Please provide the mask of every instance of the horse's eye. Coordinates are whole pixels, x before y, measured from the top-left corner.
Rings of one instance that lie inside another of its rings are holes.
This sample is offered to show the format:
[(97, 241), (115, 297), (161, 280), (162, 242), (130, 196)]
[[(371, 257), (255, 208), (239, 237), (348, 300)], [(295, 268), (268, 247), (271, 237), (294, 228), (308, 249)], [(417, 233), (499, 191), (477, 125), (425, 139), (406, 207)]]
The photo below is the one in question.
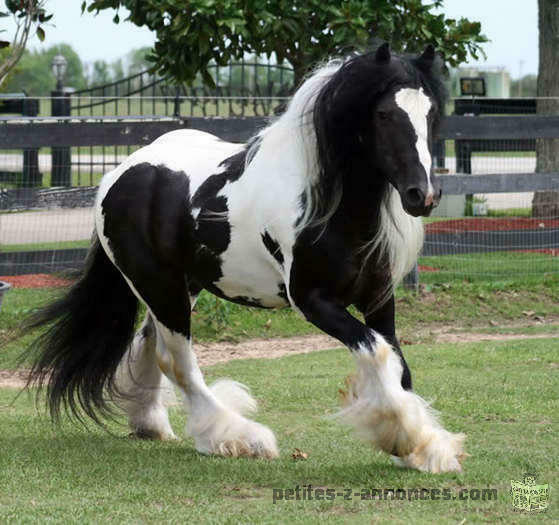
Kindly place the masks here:
[(387, 120), (389, 117), (388, 113), (384, 111), (377, 111), (377, 115), (380, 120)]

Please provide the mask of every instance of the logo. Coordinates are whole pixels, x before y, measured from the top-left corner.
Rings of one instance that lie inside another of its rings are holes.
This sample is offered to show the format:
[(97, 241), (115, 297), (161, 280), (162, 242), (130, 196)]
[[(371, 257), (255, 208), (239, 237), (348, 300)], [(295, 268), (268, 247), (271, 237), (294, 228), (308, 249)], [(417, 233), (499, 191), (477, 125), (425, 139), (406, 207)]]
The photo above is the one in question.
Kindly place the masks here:
[(531, 474), (525, 474), (524, 482), (511, 480), (511, 493), (512, 504), (515, 509), (531, 512), (542, 512), (547, 510), (549, 503), (549, 484), (536, 485), (535, 480), (536, 476)]

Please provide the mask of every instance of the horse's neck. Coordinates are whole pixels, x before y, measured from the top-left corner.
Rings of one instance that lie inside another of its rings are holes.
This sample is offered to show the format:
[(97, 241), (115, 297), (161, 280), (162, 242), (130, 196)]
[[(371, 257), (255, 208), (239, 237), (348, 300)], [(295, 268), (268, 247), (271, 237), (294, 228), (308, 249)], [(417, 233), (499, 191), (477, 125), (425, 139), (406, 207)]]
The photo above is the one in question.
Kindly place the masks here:
[(379, 225), (381, 207), (384, 206), (385, 195), (388, 190), (386, 183), (371, 183), (375, 178), (375, 174), (367, 172), (367, 178), (363, 177), (362, 172), (353, 176), (349, 175), (345, 177), (341, 202), (337, 211), (333, 218), (335, 223), (338, 223), (340, 227), (353, 232), (355, 237), (361, 239), (369, 237), (375, 233)]
[(262, 132), (250, 168), (260, 174), (258, 183), (262, 185), (262, 189), (266, 192), (271, 177), (283, 181), (286, 193), (274, 196), (279, 199), (291, 194), (293, 189), (300, 193), (309, 183), (313, 176), (309, 172), (315, 162), (312, 157), (313, 137), (304, 137), (295, 120), (283, 117)]
[[(301, 126), (301, 119), (290, 116), (283, 116), (260, 135), (258, 150), (253, 160), (252, 169), (259, 174), (257, 184), (261, 184), (263, 193), (268, 191), (270, 176), (284, 181), (282, 193), (274, 195), (275, 199), (288, 199), (294, 206), (299, 207), (300, 198), (307, 186), (314, 183), (316, 175), (312, 171), (316, 165), (316, 143), (312, 127)], [(372, 171), (370, 167), (354, 166), (355, 173), (347, 173), (344, 177), (342, 198), (337, 210), (329, 222), (336, 231), (342, 232), (349, 242), (359, 244), (370, 239), (379, 228), (380, 210), (387, 187), (385, 182), (372, 182), (381, 180), (380, 176)], [(267, 173), (264, 178), (261, 173)]]

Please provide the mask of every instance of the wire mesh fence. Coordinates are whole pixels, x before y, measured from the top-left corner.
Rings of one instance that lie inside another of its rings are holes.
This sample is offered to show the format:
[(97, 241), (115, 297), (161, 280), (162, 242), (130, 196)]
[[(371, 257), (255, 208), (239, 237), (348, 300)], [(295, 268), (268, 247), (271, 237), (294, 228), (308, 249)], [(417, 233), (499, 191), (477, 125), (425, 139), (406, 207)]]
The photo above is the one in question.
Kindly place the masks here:
[[(139, 146), (131, 145), (63, 147), (0, 150), (0, 277), (27, 273), (48, 273), (82, 265), (93, 228), (93, 205), (96, 187), (103, 175), (118, 165)], [(427, 283), (458, 281), (502, 281), (524, 279), (540, 279), (559, 274), (559, 199), (557, 193), (508, 191), (504, 193), (481, 193), (445, 196), (431, 217), (424, 219), (426, 234), (425, 246), (419, 261), (420, 281)], [(216, 116), (231, 117), (243, 108), (244, 116), (258, 116), (253, 104), (260, 104), (257, 110), (271, 117), (288, 99), (279, 95), (265, 100), (258, 97), (209, 97), (205, 112), (200, 105), (202, 98), (175, 94), (164, 95), (118, 97), (111, 93), (107, 95), (73, 94), (71, 104), (79, 106), (80, 118), (91, 120), (121, 116), (121, 112), (132, 118), (170, 118), (177, 113), (182, 116), (207, 116), (213, 106)], [(436, 171), (446, 174), (467, 173), (484, 175), (516, 173), (530, 174), (536, 172), (538, 140), (530, 138), (521, 140), (446, 140), (436, 162)], [(482, 119), (487, 115), (503, 114), (501, 106), (484, 104), (484, 110), (477, 113), (470, 98), (467, 115)], [(38, 113), (46, 112), (52, 100), (41, 98)], [(534, 113), (538, 101), (529, 98), (525, 113)], [(515, 102), (505, 111), (522, 115), (519, 104)], [(84, 115), (86, 103), (99, 102), (89, 108), (89, 114)], [(63, 130), (66, 117), (55, 117)]]
[[(559, 274), (559, 193), (550, 191), (540, 192), (509, 191), (500, 193), (484, 193), (446, 196), (431, 218), (425, 219), (426, 241), (420, 262), (424, 270), (423, 281), (434, 282), (453, 280), (478, 281), (482, 280), (539, 279)], [(445, 142), (445, 153), (439, 161), (438, 172), (450, 174), (463, 173), (491, 176), (504, 174), (521, 173), (528, 177), (537, 171), (559, 171), (559, 164), (541, 162), (544, 155), (542, 139), (527, 137), (522, 139), (458, 140)], [(549, 99), (521, 99), (462, 98), (453, 100), (449, 113), (481, 119), (487, 116), (530, 115), (539, 110), (539, 115), (545, 116), (556, 113)], [(546, 144), (553, 143), (558, 148), (559, 140), (546, 140)]]

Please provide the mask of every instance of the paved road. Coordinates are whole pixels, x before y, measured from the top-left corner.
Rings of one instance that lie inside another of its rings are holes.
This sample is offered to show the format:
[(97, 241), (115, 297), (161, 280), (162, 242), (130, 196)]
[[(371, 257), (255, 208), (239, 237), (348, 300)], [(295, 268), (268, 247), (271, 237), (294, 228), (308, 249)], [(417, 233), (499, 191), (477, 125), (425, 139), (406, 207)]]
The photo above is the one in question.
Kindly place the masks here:
[(21, 244), (45, 242), (57, 242), (89, 239), (92, 235), (94, 218), (92, 208), (82, 208), (78, 209), (57, 209), (42, 211), (7, 214), (0, 214), (0, 245), (11, 244)]
[[(103, 163), (108, 163), (107, 169), (111, 169), (113, 164), (122, 162), (128, 155), (115, 155), (111, 152), (111, 148), (107, 148), (107, 152), (105, 156), (98, 154), (91, 155), (87, 154), (72, 154), (72, 163), (92, 163), (102, 167)], [(0, 154), (0, 170), (8, 170), (12, 171), (21, 170), (23, 166), (23, 156), (19, 154)], [(39, 154), (39, 165), (40, 171), (45, 172), (51, 171), (51, 163), (52, 159), (50, 154)]]

